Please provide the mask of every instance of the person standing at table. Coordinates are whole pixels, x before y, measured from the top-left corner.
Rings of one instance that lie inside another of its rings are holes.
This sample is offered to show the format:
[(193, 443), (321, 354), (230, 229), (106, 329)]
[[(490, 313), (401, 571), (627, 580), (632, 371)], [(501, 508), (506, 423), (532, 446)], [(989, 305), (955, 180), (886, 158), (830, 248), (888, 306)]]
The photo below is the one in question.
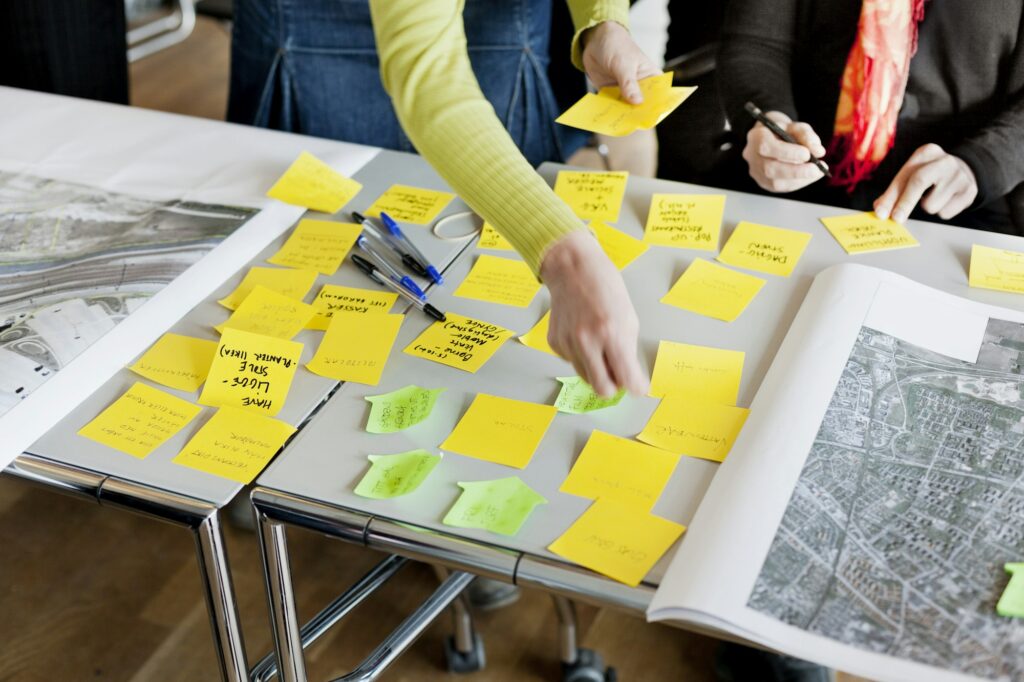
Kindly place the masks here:
[[(233, 42), (230, 120), (421, 153), (455, 191), (511, 242), (551, 292), (550, 344), (603, 396), (621, 387), (642, 395), (648, 384), (637, 359), (638, 321), (622, 278), (590, 233), (531, 166), (558, 155), (557, 111), (545, 71), (552, 0), (309, 0), (284, 4), (262, 0), (242, 0), (237, 5)], [(568, 0), (576, 32), (571, 45), (572, 60), (598, 86), (618, 84), (628, 100), (640, 102), (639, 79), (659, 73), (628, 34), (628, 0)]]

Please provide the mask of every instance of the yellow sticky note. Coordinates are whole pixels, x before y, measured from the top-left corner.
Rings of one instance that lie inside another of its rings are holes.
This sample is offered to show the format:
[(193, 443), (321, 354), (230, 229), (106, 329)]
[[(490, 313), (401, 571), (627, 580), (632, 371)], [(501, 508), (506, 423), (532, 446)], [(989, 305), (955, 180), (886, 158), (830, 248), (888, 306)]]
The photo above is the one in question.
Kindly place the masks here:
[(201, 407), (138, 381), (124, 394), (78, 431), (79, 435), (140, 459), (147, 457), (150, 453), (176, 434), (198, 414)]
[(724, 460), (744, 424), (749, 413), (749, 409), (717, 404), (706, 399), (675, 396), (664, 397), (637, 439), (668, 451), (684, 455), (720, 462)]
[(379, 291), (330, 284), (324, 285), (311, 304), (315, 311), (315, 315), (307, 324), (307, 329), (326, 330), (333, 315), (337, 312), (374, 313), (387, 313), (398, 298), (398, 294), (391, 291)]
[(371, 385), (378, 384), (403, 320), (404, 315), (376, 314), (367, 314), (351, 312), (336, 312), (315, 355), (306, 366), (313, 373), (340, 381), (349, 381)]
[(380, 195), (366, 211), (364, 215), (378, 217), (382, 211), (396, 221), (424, 225), (433, 222), (441, 212), (456, 196), (451, 193), (396, 184)]
[(485, 221), (481, 229), (481, 234), (477, 246), (482, 249), (514, 251), (514, 247), (492, 226)]
[(550, 311), (547, 311), (542, 317), (535, 326), (526, 333), (518, 337), (520, 342), (529, 347), (555, 356), (560, 357), (550, 346), (548, 342), (548, 336), (550, 320)]
[(679, 455), (650, 445), (594, 430), (559, 490), (566, 493), (592, 499), (613, 499), (635, 508), (649, 511), (656, 503), (679, 461)]
[(225, 406), (220, 408), (186, 445), (173, 461), (177, 464), (232, 480), (242, 484), (248, 484), (258, 475), (296, 429), (288, 423), (245, 410)]
[(597, 500), (573, 524), (567, 531), (548, 547), (550, 551), (579, 565), (634, 587), (637, 586), (686, 529), (683, 525), (652, 515), (646, 511), (611, 500)]
[(641, 80), (639, 84), (644, 100), (641, 104), (634, 105), (622, 99), (620, 89), (616, 86), (608, 86), (600, 89), (596, 94), (589, 92), (556, 119), (557, 123), (611, 136), (626, 136), (640, 129), (650, 129), (666, 117), (695, 91), (696, 87), (672, 87), (672, 72), (667, 72)]
[(513, 335), (512, 331), (493, 324), (477, 320), (451, 312), (446, 312), (447, 321), (434, 323), (404, 349), (405, 353), (474, 373)]
[(256, 286), (263, 286), (282, 295), (298, 300), (303, 299), (313, 285), (318, 275), (317, 271), (302, 269), (252, 267), (245, 276), (240, 284), (227, 296), (218, 302), (229, 309), (233, 310), (239, 306)]
[(267, 193), (267, 196), (291, 204), (305, 207), (325, 213), (335, 213), (359, 193), (362, 187), (360, 183), (344, 176), (310, 153), (304, 150)]
[(826, 218), (820, 218), (822, 222), (832, 235), (849, 254), (854, 254), (914, 247), (920, 244), (903, 225), (890, 219), (882, 220), (872, 212), (863, 213)]
[(541, 285), (524, 261), (481, 254), (477, 259), (468, 275), (454, 292), (455, 296), (520, 307), (527, 307), (540, 289)]
[(305, 327), (315, 314), (313, 306), (275, 292), (258, 284), (225, 322), (217, 327), (217, 331), (222, 333), (224, 329), (235, 329), (289, 340)]
[(618, 270), (622, 270), (647, 250), (649, 245), (627, 234), (600, 221), (596, 220), (590, 223), (590, 228), (596, 237), (603, 250)]
[(972, 248), (969, 275), (969, 285), (972, 287), (990, 289), (1015, 293), (1024, 293), (1024, 253), (974, 244)]
[(584, 220), (598, 220), (608, 222), (617, 222), (628, 179), (628, 173), (624, 171), (606, 172), (584, 171), (563, 171), (558, 172), (554, 189), (555, 193), (566, 202), (578, 217)]
[(224, 329), (209, 375), (199, 399), (201, 404), (218, 407), (238, 407), (271, 416), (276, 415), (283, 406), (301, 355), (303, 344), (287, 340), (234, 329)]
[(644, 241), (650, 244), (699, 250), (716, 251), (718, 246), (726, 196), (720, 195), (665, 194), (653, 194), (645, 229)]
[(649, 395), (656, 397), (667, 396), (685, 396), (734, 406), (738, 398), (745, 356), (744, 352), (662, 340), (659, 345), (652, 377)]
[(270, 263), (287, 267), (313, 270), (326, 275), (332, 275), (337, 271), (345, 257), (361, 233), (361, 226), (349, 223), (306, 219), (301, 220), (281, 249), (267, 260)]
[(720, 262), (760, 272), (787, 277), (791, 274), (810, 240), (812, 235), (808, 233), (746, 222), (740, 222), (717, 258)]
[(178, 390), (193, 392), (205, 381), (218, 344), (213, 341), (170, 333), (166, 333), (128, 369), (150, 380)]
[(736, 319), (765, 284), (765, 280), (746, 274), (737, 272), (702, 259), (695, 259), (666, 295), (662, 298), (660, 302), (703, 315), (728, 322)]
[(483, 394), (478, 394), (450, 435), (439, 447), (444, 450), (479, 459), (522, 469), (526, 467), (557, 412), (556, 407)]

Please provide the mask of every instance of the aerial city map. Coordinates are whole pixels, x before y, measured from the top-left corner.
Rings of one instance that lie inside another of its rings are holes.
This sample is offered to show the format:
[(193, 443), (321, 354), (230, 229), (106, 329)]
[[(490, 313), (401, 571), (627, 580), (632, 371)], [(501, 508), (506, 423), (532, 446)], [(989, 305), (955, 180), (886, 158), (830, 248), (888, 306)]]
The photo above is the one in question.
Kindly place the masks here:
[(1024, 628), (1020, 622), (995, 615), (995, 604), (1008, 580), (1002, 564), (1024, 558), (1024, 403), (1021, 372), (1024, 361), (1024, 325), (990, 319), (977, 365), (950, 359), (864, 327), (858, 337), (749, 599), (748, 606), (792, 625), (859, 648), (999, 681), (1024, 679)]

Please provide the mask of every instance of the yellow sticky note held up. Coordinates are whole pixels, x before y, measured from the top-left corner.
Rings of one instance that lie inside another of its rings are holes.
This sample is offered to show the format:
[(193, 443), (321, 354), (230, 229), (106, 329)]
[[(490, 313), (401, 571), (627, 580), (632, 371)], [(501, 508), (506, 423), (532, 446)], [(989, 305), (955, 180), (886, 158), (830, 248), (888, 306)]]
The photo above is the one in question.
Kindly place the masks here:
[(810, 240), (812, 235), (808, 233), (746, 222), (740, 222), (719, 255), (718, 260), (723, 263), (760, 272), (787, 277), (791, 274)]
[(551, 552), (589, 569), (634, 587), (638, 585), (665, 553), (687, 528), (683, 525), (652, 515), (645, 511), (611, 500), (597, 500), (573, 524), (567, 531), (548, 547)]
[(434, 221), (440, 213), (456, 196), (452, 193), (395, 184), (379, 196), (365, 212), (366, 216), (378, 217), (382, 211), (396, 221), (422, 225), (428, 224)]
[(446, 312), (447, 321), (433, 323), (403, 351), (408, 354), (443, 364), (472, 373), (477, 372), (514, 333), (500, 326), (466, 317), (452, 312)]
[(202, 404), (217, 407), (238, 407), (271, 416), (276, 415), (283, 406), (301, 355), (303, 344), (287, 340), (234, 329), (224, 329), (209, 375), (199, 399)]
[(349, 381), (371, 385), (378, 384), (404, 317), (400, 315), (339, 312), (334, 315), (315, 355), (307, 365), (308, 369), (316, 374), (340, 381)]
[(611, 227), (600, 221), (595, 220), (590, 223), (590, 228), (596, 237), (603, 250), (618, 270), (622, 270), (631, 263), (648, 249), (648, 245), (618, 229)]
[(718, 247), (726, 197), (722, 195), (667, 194), (653, 194), (645, 228), (644, 241), (655, 245), (711, 251), (715, 251)]
[(856, 214), (825, 218), (821, 218), (821, 221), (832, 235), (849, 254), (854, 254), (914, 247), (920, 244), (903, 225), (890, 219), (882, 220), (872, 212)]
[(481, 229), (481, 234), (478, 242), (477, 247), (483, 249), (513, 251), (514, 247), (492, 226), (485, 221)]
[(1024, 293), (1024, 253), (975, 244), (972, 246), (969, 275), (969, 283), (971, 287), (997, 290), (1014, 293)]
[(738, 398), (745, 355), (744, 351), (737, 351), (661, 340), (653, 371), (649, 395), (654, 397), (671, 396), (683, 396), (734, 406)]
[(1000, 616), (1009, 617), (1024, 618), (1024, 563), (1018, 562), (1016, 563), (1005, 563), (1004, 570), (1012, 576), (997, 605), (996, 610)]
[(217, 342), (208, 340), (171, 333), (166, 333), (137, 360), (129, 369), (135, 373), (162, 385), (179, 390), (192, 392), (198, 389), (206, 379), (211, 364), (217, 347)]
[(664, 397), (641, 433), (637, 436), (638, 440), (675, 453), (720, 462), (727, 456), (749, 413), (749, 409), (717, 404), (704, 399), (675, 396)]
[(662, 298), (660, 302), (713, 318), (729, 322), (737, 318), (765, 284), (765, 280), (746, 274), (737, 272), (702, 259), (695, 259), (666, 295)]
[(628, 179), (628, 173), (624, 171), (605, 172), (585, 171), (563, 171), (558, 172), (554, 189), (555, 193), (566, 202), (578, 217), (584, 220), (598, 220), (612, 223), (617, 222)]
[(263, 286), (282, 295), (298, 300), (304, 298), (317, 278), (318, 274), (315, 270), (280, 268), (253, 267), (247, 273), (240, 284), (227, 296), (218, 302), (225, 307), (232, 310), (239, 306), (256, 286)]
[(635, 508), (649, 511), (656, 503), (679, 461), (679, 455), (650, 445), (594, 430), (559, 490), (565, 493), (591, 499), (613, 499)]
[(291, 204), (301, 206), (325, 213), (335, 213), (359, 193), (362, 188), (361, 184), (339, 173), (309, 152), (303, 151), (287, 170), (267, 192), (267, 196)]
[(517, 533), (536, 506), (547, 503), (546, 499), (527, 485), (516, 476), (494, 480), (457, 483), (463, 492), (443, 519), (445, 525), (463, 528), (477, 528), (504, 535), (513, 536)]
[(329, 221), (302, 219), (281, 249), (267, 260), (270, 263), (287, 267), (313, 270), (326, 275), (333, 275), (337, 270), (360, 234), (362, 229), (359, 225)]
[(552, 349), (548, 342), (548, 336), (550, 321), (550, 311), (547, 311), (541, 318), (534, 327), (524, 334), (518, 337), (519, 341), (528, 347), (559, 357), (557, 353)]
[(142, 383), (137, 382), (124, 394), (78, 431), (79, 435), (140, 459), (147, 457), (150, 453), (176, 434), (198, 414), (201, 408), (187, 401)]
[(380, 291), (329, 284), (324, 285), (312, 302), (315, 314), (307, 324), (307, 329), (322, 330), (327, 329), (332, 317), (336, 312), (373, 313), (388, 313), (399, 295), (391, 291)]
[(609, 136), (626, 136), (638, 130), (652, 128), (666, 117), (695, 91), (696, 87), (672, 87), (672, 73), (667, 72), (640, 80), (639, 85), (644, 101), (640, 104), (634, 105), (622, 99), (620, 89), (616, 86), (608, 86), (600, 89), (596, 94), (589, 92), (556, 119), (558, 123)]
[(433, 470), (441, 460), (440, 456), (425, 450), (420, 449), (407, 452), (389, 455), (368, 455), (371, 466), (354, 490), (354, 494), (373, 499), (388, 499), (408, 494), (416, 490)]
[(439, 447), (444, 450), (479, 459), (522, 469), (528, 464), (557, 411), (555, 407), (483, 394), (478, 394), (452, 432)]
[(220, 408), (186, 445), (173, 461), (177, 464), (225, 478), (243, 484), (248, 484), (258, 475), (296, 429), (288, 423), (245, 410), (225, 406)]
[(542, 287), (526, 263), (522, 261), (482, 254), (477, 259), (468, 275), (454, 292), (455, 296), (519, 307), (527, 307)]
[(285, 296), (260, 285), (255, 287), (225, 322), (216, 328), (220, 333), (225, 329), (234, 329), (284, 339), (290, 339), (303, 329), (315, 315), (315, 308), (296, 299)]

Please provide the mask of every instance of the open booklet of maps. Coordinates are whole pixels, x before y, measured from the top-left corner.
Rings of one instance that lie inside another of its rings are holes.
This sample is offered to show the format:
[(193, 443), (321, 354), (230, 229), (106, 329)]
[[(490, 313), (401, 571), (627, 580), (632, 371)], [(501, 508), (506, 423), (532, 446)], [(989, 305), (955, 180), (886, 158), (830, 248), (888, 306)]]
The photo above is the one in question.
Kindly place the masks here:
[(755, 399), (747, 425), (713, 481), (648, 611), (648, 620), (677, 622), (739, 637), (791, 655), (878, 680), (1024, 680), (1024, 620), (997, 616), (995, 605), (1009, 580), (1003, 564), (1024, 561), (1024, 314), (944, 294), (891, 273), (859, 265), (839, 265), (818, 275)]

